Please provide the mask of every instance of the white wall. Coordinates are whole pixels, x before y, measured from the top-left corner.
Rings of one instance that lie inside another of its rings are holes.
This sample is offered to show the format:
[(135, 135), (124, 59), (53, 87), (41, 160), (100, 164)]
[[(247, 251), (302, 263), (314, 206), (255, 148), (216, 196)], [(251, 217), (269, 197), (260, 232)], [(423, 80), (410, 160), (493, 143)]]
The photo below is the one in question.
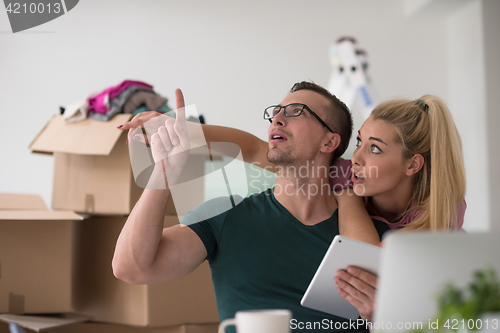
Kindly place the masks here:
[[(490, 202), (495, 203), (500, 201), (500, 175), (498, 172), (498, 165), (500, 165), (500, 147), (498, 144), (500, 141), (500, 115), (499, 111), (500, 101), (500, 68), (499, 64), (500, 56), (500, 42), (499, 38), (500, 26), (500, 1), (490, 0), (483, 1), (483, 15), (484, 45), (486, 85), (486, 103), (488, 118), (487, 125), (488, 123), (487, 131), (489, 166), (488, 178)], [(500, 206), (494, 204), (490, 206), (491, 225), (491, 229), (500, 230)]]
[(447, 30), (448, 38), (447, 42), (449, 55), (448, 67), (449, 71), (449, 89), (450, 93), (449, 106), (455, 113), (455, 121), (461, 134), (465, 159), (465, 164), (467, 180), (467, 192), (466, 199), (468, 206), (465, 219), (469, 231), (489, 230), (490, 226), (490, 201), (488, 175), (488, 164), (487, 119), (484, 50), (484, 44), (482, 24), (482, 2), (478, 1), (471, 2), (450, 15), (447, 21)]
[[(450, 23), (443, 19), (443, 11), (426, 10), (425, 15), (407, 15), (404, 2), (397, 0), (349, 0), (201, 1), (84, 0), (79, 2), (74, 9), (58, 19), (24, 32), (11, 34), (6, 11), (0, 8), (0, 104), (3, 126), (0, 136), (3, 157), (0, 164), (0, 192), (39, 193), (50, 203), (52, 175), (52, 157), (29, 154), (28, 145), (59, 106), (67, 104), (126, 79), (137, 79), (153, 84), (156, 91), (171, 98), (175, 87), (182, 87), (188, 104), (194, 103), (209, 123), (236, 127), (251, 132), (265, 140), (268, 125), (262, 118), (263, 108), (282, 99), (295, 81), (310, 79), (325, 86), (329, 77), (328, 46), (341, 36), (350, 35), (357, 37), (360, 47), (368, 51), (371, 76), (380, 99), (399, 97), (416, 98), (427, 93), (435, 94), (449, 102), (453, 93), (450, 89), (451, 68), (448, 41)], [(477, 222), (467, 221), (466, 226)]]

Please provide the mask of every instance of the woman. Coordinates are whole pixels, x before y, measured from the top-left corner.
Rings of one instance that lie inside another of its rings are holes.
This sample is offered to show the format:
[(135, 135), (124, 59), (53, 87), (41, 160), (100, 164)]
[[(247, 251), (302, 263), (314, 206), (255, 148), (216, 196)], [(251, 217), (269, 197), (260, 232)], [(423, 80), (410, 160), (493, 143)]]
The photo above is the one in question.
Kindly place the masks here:
[[(370, 217), (384, 221), (392, 229), (417, 230), (453, 230), (461, 228), (465, 209), (465, 175), (460, 138), (450, 113), (443, 101), (434, 96), (426, 95), (416, 100), (394, 100), (377, 105), (358, 132), (356, 149), (352, 157), (352, 174), (350, 178), (354, 195), (349, 191), (342, 191), (337, 196), (339, 207), (339, 231), (343, 235), (380, 246), (380, 241)], [(375, 276), (350, 266), (346, 271), (340, 271), (335, 279), (341, 295), (358, 309), (363, 319), (371, 319), (377, 280)], [(266, 156), (268, 144), (252, 135), (238, 130), (217, 126), (204, 126), (203, 131), (207, 142), (233, 142), (239, 145), (245, 162), (258, 164), (262, 167), (276, 171), (273, 165), (268, 162)], [(120, 129), (135, 128), (158, 115), (153, 112), (139, 115)], [(340, 184), (344, 187), (344, 179), (332, 179), (332, 187)], [(333, 167), (345, 167), (346, 161), (340, 161)]]
[[(376, 107), (358, 132), (356, 149), (352, 157), (352, 179), (354, 193), (365, 197), (364, 203), (371, 217), (386, 222), (391, 229), (416, 230), (454, 230), (461, 229), (466, 206), (464, 199), (465, 193), (465, 174), (460, 137), (449, 111), (442, 100), (434, 96), (426, 95), (414, 101), (408, 100), (395, 100), (382, 103)], [(345, 271), (340, 271), (335, 278), (340, 294), (358, 309), (362, 318), (371, 320), (377, 281), (375, 276), (354, 267), (350, 267)], [(367, 226), (369, 221), (364, 210), (358, 208), (363, 205), (352, 196), (336, 196), (339, 203), (339, 220), (341, 225), (363, 221)]]
[(465, 209), (465, 176), (460, 137), (449, 111), (441, 99), (427, 94), (415, 101), (401, 100), (388, 101), (377, 106), (358, 132), (356, 149), (351, 159), (353, 173), (352, 178), (354, 193), (367, 197), (367, 208), (371, 215), (381, 217), (393, 229), (414, 229), (449, 230), (461, 228)]

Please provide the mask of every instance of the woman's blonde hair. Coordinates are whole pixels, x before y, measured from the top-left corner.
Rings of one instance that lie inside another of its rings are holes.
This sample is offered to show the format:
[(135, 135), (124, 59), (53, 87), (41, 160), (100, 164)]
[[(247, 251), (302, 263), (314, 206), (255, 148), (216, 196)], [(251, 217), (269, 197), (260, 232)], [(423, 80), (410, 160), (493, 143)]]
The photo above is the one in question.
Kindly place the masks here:
[(421, 154), (424, 159), (424, 165), (416, 175), (411, 199), (406, 210), (402, 215), (409, 213), (415, 209), (423, 210), (423, 214), (406, 225), (404, 229), (429, 229), (433, 230), (444, 229), (455, 229), (457, 221), (456, 210), (458, 206), (464, 198), (466, 187), (465, 174), (462, 150), (461, 139), (450, 112), (444, 102), (436, 96), (425, 95), (415, 101), (409, 100), (394, 100), (379, 104), (372, 112), (373, 118), (383, 120), (394, 126), (397, 133), (397, 142), (403, 146), (403, 157), (407, 159), (412, 157), (416, 154)]

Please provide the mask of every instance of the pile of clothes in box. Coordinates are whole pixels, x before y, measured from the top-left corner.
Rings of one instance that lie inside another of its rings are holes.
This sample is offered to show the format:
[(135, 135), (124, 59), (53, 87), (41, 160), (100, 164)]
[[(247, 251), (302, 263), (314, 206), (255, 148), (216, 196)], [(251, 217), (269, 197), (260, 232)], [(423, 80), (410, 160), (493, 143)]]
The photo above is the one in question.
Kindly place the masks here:
[(152, 85), (140, 81), (126, 80), (117, 85), (109, 87), (103, 91), (67, 106), (59, 108), (66, 122), (75, 122), (83, 120), (89, 117), (96, 120), (103, 121), (108, 121), (116, 115), (120, 113), (137, 114), (142, 112), (154, 110), (167, 113), (171, 110), (167, 103), (167, 98), (160, 95), (155, 92)]

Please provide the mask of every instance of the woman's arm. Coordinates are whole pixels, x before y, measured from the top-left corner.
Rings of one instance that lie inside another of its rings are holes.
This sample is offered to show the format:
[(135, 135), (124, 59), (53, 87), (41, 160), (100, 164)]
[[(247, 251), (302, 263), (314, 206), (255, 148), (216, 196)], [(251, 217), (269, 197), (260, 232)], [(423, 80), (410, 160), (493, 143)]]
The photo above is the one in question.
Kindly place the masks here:
[[(195, 144), (201, 144), (213, 142), (227, 142), (236, 144), (240, 147), (243, 157), (244, 162), (250, 163), (273, 172), (279, 171), (276, 166), (267, 160), (268, 143), (247, 132), (233, 128), (213, 125), (201, 124), (202, 133), (197, 123), (187, 122), (187, 129), (190, 135), (191, 142)], [(121, 130), (129, 130), (128, 139), (128, 143), (137, 138), (142, 141), (142, 132), (139, 127), (160, 127), (165, 120), (167, 116), (160, 112), (154, 111), (149, 111), (138, 114), (128, 122), (118, 127)]]
[(276, 166), (267, 160), (268, 143), (247, 132), (233, 128), (213, 125), (207, 125), (203, 124), (202, 129), (207, 142), (228, 142), (236, 144), (240, 147), (243, 157), (244, 162), (250, 163), (273, 172), (277, 172), (278, 170)]
[(367, 212), (362, 198), (354, 194), (353, 190), (349, 187), (351, 183), (352, 167), (351, 161), (342, 158), (338, 158), (331, 167), (330, 172), (330, 185), (336, 198), (338, 203), (339, 225), (339, 234), (351, 238), (377, 246), (381, 246), (380, 238), (373, 222)]
[(339, 225), (339, 234), (351, 238), (377, 246), (381, 246), (381, 242), (380, 237), (363, 203), (363, 198), (354, 194), (353, 190), (349, 188), (346, 188), (334, 193), (338, 203)]

